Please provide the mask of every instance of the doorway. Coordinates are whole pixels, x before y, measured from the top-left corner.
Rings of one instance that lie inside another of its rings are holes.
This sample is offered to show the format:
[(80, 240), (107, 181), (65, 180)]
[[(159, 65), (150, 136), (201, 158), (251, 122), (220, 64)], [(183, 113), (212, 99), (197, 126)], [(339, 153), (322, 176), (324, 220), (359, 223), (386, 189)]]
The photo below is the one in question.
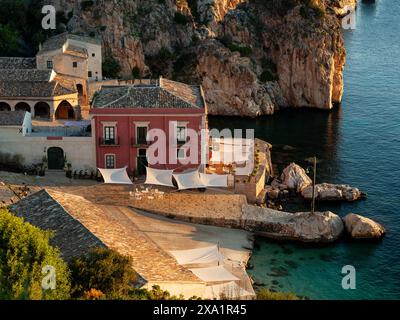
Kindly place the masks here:
[(51, 170), (60, 170), (64, 169), (64, 150), (58, 147), (50, 147), (52, 148), (48, 148), (48, 169)]
[(138, 175), (145, 175), (146, 173), (146, 167), (148, 166), (147, 155), (146, 156), (147, 149), (140, 149), (138, 150), (137, 163), (137, 171)]

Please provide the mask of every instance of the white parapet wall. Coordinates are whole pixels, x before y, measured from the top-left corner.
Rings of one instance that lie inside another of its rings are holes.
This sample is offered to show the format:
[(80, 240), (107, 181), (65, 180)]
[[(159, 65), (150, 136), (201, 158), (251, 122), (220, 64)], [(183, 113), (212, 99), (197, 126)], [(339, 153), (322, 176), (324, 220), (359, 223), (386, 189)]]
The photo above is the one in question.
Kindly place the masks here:
[(160, 287), (160, 289), (164, 290), (169, 292), (171, 296), (179, 297), (181, 294), (185, 299), (189, 299), (195, 297), (205, 298), (206, 288), (206, 283), (198, 282), (187, 282), (181, 281), (177, 282), (161, 281), (156, 281), (154, 282), (148, 282), (142, 287), (143, 289), (152, 290), (152, 287), (156, 285)]
[(73, 170), (85, 170), (96, 169), (95, 150), (95, 144), (92, 137), (56, 137), (52, 138), (37, 136), (24, 136), (20, 133), (18, 128), (2, 127), (0, 130), (0, 153), (20, 156), (21, 161), (23, 165), (29, 165), (41, 163), (44, 156), (47, 156), (47, 151), (49, 148), (56, 147), (61, 148), (66, 156), (68, 163), (71, 163)]

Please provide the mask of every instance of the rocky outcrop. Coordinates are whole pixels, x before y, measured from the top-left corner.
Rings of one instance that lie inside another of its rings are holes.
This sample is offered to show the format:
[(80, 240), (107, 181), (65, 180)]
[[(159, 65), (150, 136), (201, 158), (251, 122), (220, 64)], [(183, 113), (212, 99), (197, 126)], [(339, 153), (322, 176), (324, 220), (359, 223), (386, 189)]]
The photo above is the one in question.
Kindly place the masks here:
[(54, 0), (49, 2), (57, 5), (59, 11), (63, 10), (68, 20), (65, 27), (72, 32), (102, 37), (105, 56), (116, 58), (121, 66), (121, 76), (126, 78), (139, 75), (145, 77), (162, 75), (180, 81), (200, 84), (204, 86), (210, 114), (254, 116), (272, 113), (280, 107), (312, 107), (328, 109), (341, 100), (343, 89), (343, 69), (345, 61), (345, 53), (337, 11), (350, 0), (333, 1), (329, 0), (320, 0), (307, 4), (299, 0), (290, 1), (288, 5), (277, 2), (257, 0), (127, 0), (111, 1), (107, 0), (85, 1), (85, 6), (78, 0)]
[(248, 205), (243, 206), (242, 223), (242, 227), (245, 229), (273, 239), (295, 240), (303, 242), (332, 242), (338, 239), (341, 235), (344, 229), (343, 223), (340, 217), (331, 212), (317, 212), (313, 214), (309, 212), (290, 213)]
[[(320, 184), (316, 184), (315, 189), (315, 199), (321, 201), (356, 201), (362, 197), (361, 191), (357, 188), (342, 184), (341, 185), (335, 184), (325, 183)], [(308, 186), (307, 188), (303, 189), (301, 193), (303, 197), (307, 200), (312, 200), (312, 186)]]
[(346, 231), (352, 238), (359, 239), (379, 239), (383, 237), (386, 231), (384, 227), (371, 219), (355, 214), (351, 213), (346, 215), (343, 219), (345, 226)]
[(219, 115), (231, 115), (254, 116), (265, 114), (273, 114), (275, 109), (275, 102), (280, 99), (280, 91), (277, 87), (277, 83), (271, 83), (267, 85), (263, 85), (258, 81), (256, 73), (251, 68), (251, 60), (246, 57), (241, 57), (239, 53), (233, 53), (216, 40), (210, 40), (197, 47), (198, 60), (195, 73), (203, 76), (200, 80), (207, 97), (208, 107), (212, 114)]
[(297, 192), (301, 192), (306, 188), (312, 184), (312, 181), (308, 176), (303, 168), (296, 164), (292, 163), (284, 169), (280, 179), (281, 179), (283, 185), (286, 185), (288, 189), (291, 189), (296, 191)]
[(331, 6), (335, 13), (339, 16), (343, 16), (347, 14), (348, 13), (346, 10), (347, 7), (356, 8), (357, 6), (357, 0), (330, 0), (329, 2)]

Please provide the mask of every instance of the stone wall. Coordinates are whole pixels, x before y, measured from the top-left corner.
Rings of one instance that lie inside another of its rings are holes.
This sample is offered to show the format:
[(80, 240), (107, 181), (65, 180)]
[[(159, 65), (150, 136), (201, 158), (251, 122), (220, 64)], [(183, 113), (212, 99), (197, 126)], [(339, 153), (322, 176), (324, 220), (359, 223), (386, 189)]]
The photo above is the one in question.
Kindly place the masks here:
[(247, 201), (251, 203), (256, 203), (261, 193), (265, 186), (266, 178), (273, 175), (272, 163), (271, 158), (270, 145), (264, 141), (257, 139), (255, 141), (255, 149), (256, 153), (255, 158), (255, 165), (258, 166), (258, 170), (254, 172), (254, 174), (250, 176), (235, 176), (235, 193), (239, 194), (243, 194), (247, 197)]
[(8, 128), (2, 127), (0, 130), (0, 149), (3, 153), (7, 153), (13, 155), (19, 155), (23, 158), (22, 161), (24, 165), (30, 165), (40, 163), (42, 162), (42, 158), (47, 155), (47, 149), (51, 147), (58, 147), (62, 148), (67, 157), (67, 161), (72, 164), (73, 170), (78, 170), (95, 169), (96, 165), (94, 149), (95, 144), (92, 137), (60, 137), (56, 139), (49, 139), (46, 137), (42, 137), (22, 136), (19, 132), (19, 128)]

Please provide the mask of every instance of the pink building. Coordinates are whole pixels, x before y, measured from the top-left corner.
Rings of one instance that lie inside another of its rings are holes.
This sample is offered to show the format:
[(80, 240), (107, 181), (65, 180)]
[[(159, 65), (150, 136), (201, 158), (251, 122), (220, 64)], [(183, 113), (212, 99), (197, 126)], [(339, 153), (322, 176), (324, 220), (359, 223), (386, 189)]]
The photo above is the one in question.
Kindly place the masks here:
[(199, 164), (187, 164), (184, 159), (190, 156), (190, 151), (184, 149), (187, 142), (195, 143), (188, 137), (190, 132), (197, 132), (196, 142), (199, 151), (197, 155), (198, 163), (200, 163), (201, 137), (201, 130), (207, 128), (207, 108), (201, 86), (193, 86), (161, 78), (154, 83), (111, 86), (103, 86), (95, 96), (90, 113), (93, 120), (93, 134), (96, 138), (96, 162), (98, 168), (115, 168), (128, 167), (128, 173), (144, 174), (149, 159), (146, 154), (151, 145), (159, 141), (155, 139), (149, 142), (153, 129), (161, 129), (166, 135), (166, 150), (175, 150), (177, 156), (167, 151), (165, 163), (149, 166), (162, 169), (183, 169), (196, 166)]

